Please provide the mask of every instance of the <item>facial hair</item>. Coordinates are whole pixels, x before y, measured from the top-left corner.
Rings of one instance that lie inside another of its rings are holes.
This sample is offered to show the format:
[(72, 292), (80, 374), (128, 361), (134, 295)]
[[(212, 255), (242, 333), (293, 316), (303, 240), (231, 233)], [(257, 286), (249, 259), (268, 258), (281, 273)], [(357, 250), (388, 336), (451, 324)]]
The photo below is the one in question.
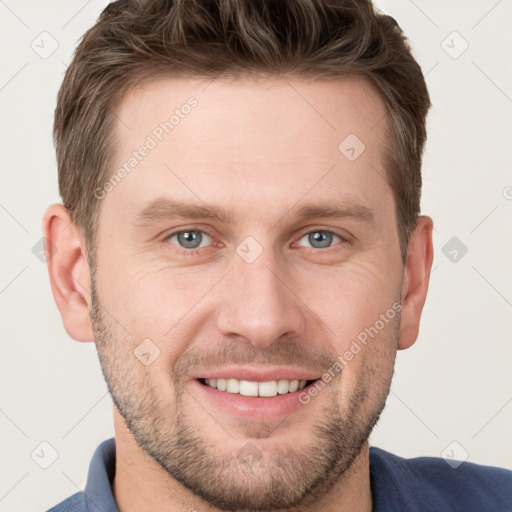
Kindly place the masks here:
[[(91, 319), (101, 368), (114, 403), (144, 455), (157, 464), (170, 476), (214, 508), (224, 511), (305, 511), (343, 479), (366, 442), (384, 407), (391, 383), (394, 363), (387, 354), (381, 358), (387, 361), (363, 366), (354, 395), (342, 406), (343, 387), (338, 379), (319, 393), (325, 393), (323, 413), (316, 414), (308, 444), (297, 452), (292, 446), (272, 444), (273, 450), (265, 449), (263, 442), (250, 440), (263, 438), (270, 439), (278, 429), (285, 428), (287, 423), (260, 425), (246, 430), (247, 440), (242, 442), (240, 449), (229, 451), (204, 435), (204, 430), (188, 415), (182, 401), (188, 392), (183, 385), (182, 373), (193, 363), (193, 359), (178, 361), (176, 367), (183, 371), (169, 371), (174, 390), (174, 397), (162, 396), (162, 390), (151, 377), (150, 367), (146, 367), (135, 358), (133, 352), (139, 341), (121, 333), (103, 312), (98, 296), (94, 268), (91, 274)], [(376, 343), (396, 346), (400, 321), (398, 314), (389, 330), (388, 339), (379, 339)], [(233, 347), (227, 347), (224, 353), (235, 362)], [(282, 345), (280, 352), (286, 362), (286, 354), (295, 353)], [(246, 359), (254, 361), (254, 353)], [(209, 363), (204, 357), (201, 363)]]

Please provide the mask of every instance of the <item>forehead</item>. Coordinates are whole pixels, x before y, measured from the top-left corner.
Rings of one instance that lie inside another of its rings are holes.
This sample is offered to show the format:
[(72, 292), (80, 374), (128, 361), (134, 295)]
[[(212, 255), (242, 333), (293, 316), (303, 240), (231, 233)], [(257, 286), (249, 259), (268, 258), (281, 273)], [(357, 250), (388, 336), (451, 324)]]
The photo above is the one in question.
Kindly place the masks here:
[[(270, 137), (282, 127), (287, 129), (280, 138), (281, 148), (290, 148), (292, 144), (285, 144), (287, 134), (306, 138), (313, 144), (320, 140), (342, 137), (348, 133), (354, 133), (366, 141), (378, 135), (384, 126), (385, 109), (378, 93), (368, 81), (359, 77), (331, 80), (312, 80), (285, 78), (235, 78), (220, 80), (168, 78), (140, 86), (126, 93), (117, 110), (117, 132), (127, 142), (131, 135), (140, 135), (133, 130), (151, 133), (157, 124), (170, 120), (174, 112), (183, 121), (181, 110), (193, 99), (198, 104), (193, 110), (192, 120), (197, 141), (208, 142), (218, 131), (219, 137), (230, 134), (234, 143), (244, 141), (247, 135), (257, 133), (260, 140), (266, 142), (262, 137), (265, 131)], [(173, 135), (184, 129), (177, 130), (179, 124), (186, 124), (179, 122), (174, 125)], [(214, 119), (216, 130), (212, 132), (211, 123)], [(294, 145), (294, 153), (299, 149)]]
[(116, 111), (115, 144), (115, 172), (124, 167), (123, 177), (104, 201), (114, 207), (139, 208), (157, 196), (167, 195), (180, 199), (194, 198), (213, 205), (229, 203), (235, 211), (238, 206), (248, 208), (248, 201), (257, 210), (280, 206), (287, 210), (306, 194), (311, 200), (346, 195), (368, 206), (379, 202), (383, 194), (390, 196), (391, 192), (386, 182), (383, 161), (386, 118), (384, 105), (378, 94), (366, 80), (354, 78), (324, 81), (297, 79), (210, 80), (166, 78), (137, 88), (126, 94)]

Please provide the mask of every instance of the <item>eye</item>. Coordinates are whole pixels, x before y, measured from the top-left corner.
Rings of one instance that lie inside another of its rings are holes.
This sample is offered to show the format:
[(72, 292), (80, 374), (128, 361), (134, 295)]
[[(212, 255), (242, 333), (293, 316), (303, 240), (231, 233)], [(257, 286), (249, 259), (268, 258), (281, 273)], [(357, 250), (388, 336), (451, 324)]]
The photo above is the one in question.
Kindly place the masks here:
[(179, 247), (185, 249), (196, 249), (208, 246), (212, 240), (210, 236), (206, 233), (204, 231), (191, 229), (192, 230), (186, 230), (175, 232), (166, 237), (165, 240), (170, 242)]
[(338, 243), (345, 240), (341, 236), (331, 231), (325, 230), (314, 230), (307, 233), (301, 238), (301, 241), (305, 239), (309, 246), (315, 249), (321, 249), (328, 248), (332, 246), (334, 242)]

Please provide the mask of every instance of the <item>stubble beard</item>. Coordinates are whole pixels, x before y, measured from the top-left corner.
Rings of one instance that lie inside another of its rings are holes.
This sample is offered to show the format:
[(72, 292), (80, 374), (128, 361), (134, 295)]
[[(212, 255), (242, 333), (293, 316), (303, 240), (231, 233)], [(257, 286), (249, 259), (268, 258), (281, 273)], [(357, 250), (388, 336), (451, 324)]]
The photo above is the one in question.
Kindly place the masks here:
[[(219, 444), (208, 438), (187, 414), (182, 400), (187, 392), (180, 381), (174, 381), (174, 411), (169, 406), (169, 400), (160, 396), (151, 382), (149, 370), (134, 357), (133, 352), (136, 345), (130, 338), (116, 339), (102, 312), (92, 271), (91, 280), (91, 320), (102, 371), (114, 403), (144, 455), (159, 465), (170, 476), (214, 508), (224, 511), (305, 511), (343, 479), (364, 446), (384, 407), (391, 383), (393, 365), (382, 383), (375, 385), (376, 368), (364, 368), (366, 375), (347, 405), (341, 406), (342, 389), (338, 386), (327, 386), (320, 392), (326, 396), (314, 398), (326, 402), (322, 413), (313, 415), (318, 419), (311, 427), (310, 441), (298, 452), (289, 445), (277, 445), (272, 439), (287, 422), (277, 426), (268, 424), (248, 428), (246, 432), (247, 439), (240, 442), (240, 446), (232, 450), (219, 448)], [(248, 460), (239, 454), (248, 446), (259, 455)], [(391, 336), (397, 337), (399, 322), (397, 317)], [(313, 403), (304, 406), (319, 407)], [(228, 443), (232, 438), (226, 433)], [(389, 339), (378, 343), (389, 343)]]

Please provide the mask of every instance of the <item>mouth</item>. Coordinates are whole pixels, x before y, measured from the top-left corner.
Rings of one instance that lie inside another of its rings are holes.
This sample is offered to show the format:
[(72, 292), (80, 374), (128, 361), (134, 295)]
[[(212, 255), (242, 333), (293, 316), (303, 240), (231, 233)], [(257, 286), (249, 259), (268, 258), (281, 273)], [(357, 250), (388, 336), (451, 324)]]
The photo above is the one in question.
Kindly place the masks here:
[(233, 378), (202, 378), (195, 378), (190, 381), (191, 391), (195, 390), (194, 396), (199, 403), (209, 411), (209, 415), (214, 417), (218, 420), (224, 417), (244, 422), (268, 422), (281, 420), (288, 415), (293, 420), (292, 413), (299, 412), (305, 408), (315, 408), (315, 405), (305, 405), (300, 396), (321, 379), (278, 379), (270, 381), (241, 380)]
[(247, 397), (275, 397), (279, 395), (285, 395), (302, 390), (319, 379), (308, 380), (282, 379), (262, 382), (256, 381), (241, 380), (234, 378), (221, 378), (215, 379), (199, 378), (198, 380), (201, 384), (225, 393), (236, 394)]

